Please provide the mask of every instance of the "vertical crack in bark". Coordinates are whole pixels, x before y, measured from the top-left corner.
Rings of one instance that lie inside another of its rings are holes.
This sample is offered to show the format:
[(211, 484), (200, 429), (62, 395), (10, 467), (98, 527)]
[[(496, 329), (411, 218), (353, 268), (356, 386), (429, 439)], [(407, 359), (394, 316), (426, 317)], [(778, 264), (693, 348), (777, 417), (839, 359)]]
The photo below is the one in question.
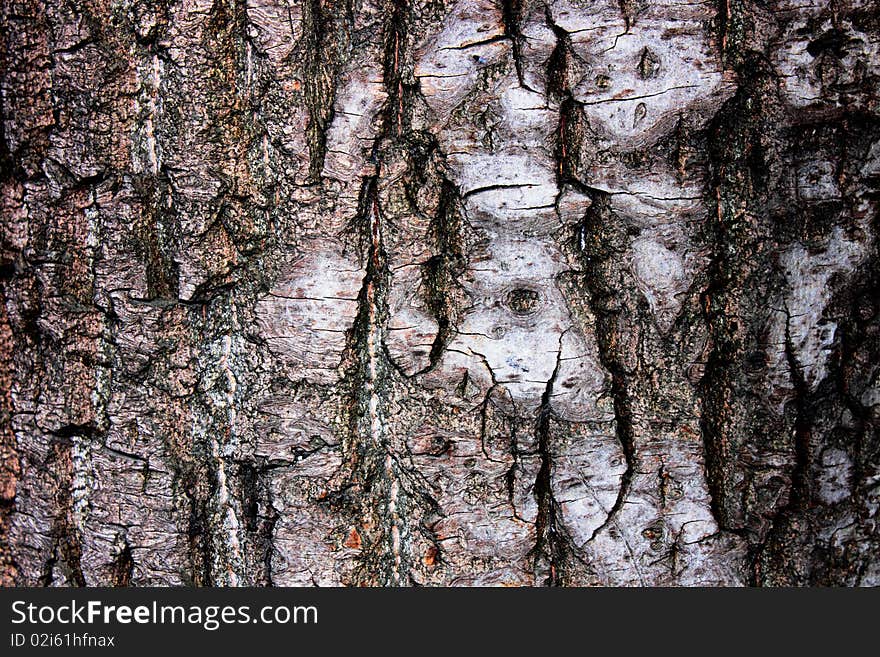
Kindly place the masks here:
[(729, 502), (728, 482), (731, 477), (733, 447), (726, 431), (730, 406), (729, 401), (731, 383), (724, 367), (724, 350), (729, 349), (729, 341), (721, 339), (716, 324), (713, 300), (717, 282), (703, 293), (702, 305), (713, 344), (700, 385), (702, 389), (700, 425), (703, 443), (707, 485), (710, 495), (710, 508), (720, 529), (732, 530), (736, 528)]
[(717, 0), (717, 13), (718, 35), (721, 58), (725, 66), (733, 67), (742, 63), (746, 55), (746, 35), (747, 21), (746, 6), (742, 0)]
[(811, 472), (812, 458), (811, 435), (812, 431), (811, 404), (809, 397), (809, 387), (805, 379), (802, 366), (798, 361), (790, 331), (791, 315), (786, 306), (785, 345), (785, 355), (791, 378), (795, 391), (795, 400), (796, 416), (794, 426), (794, 465), (792, 473), (792, 486), (790, 498), (787, 508), (791, 510), (808, 508), (812, 500)]
[(547, 98), (559, 100), (559, 120), (556, 132), (555, 153), (555, 178), (558, 191), (555, 201), (557, 215), (559, 215), (559, 204), (566, 187), (570, 187), (587, 196), (592, 197), (599, 191), (591, 188), (577, 176), (576, 167), (589, 131), (589, 123), (583, 112), (583, 104), (574, 97), (569, 85), (567, 70), (570, 58), (578, 56), (573, 51), (570, 34), (554, 22), (549, 7), (545, 13), (545, 23), (555, 35), (555, 46), (546, 64), (547, 78)]
[(505, 36), (510, 39), (515, 68), (519, 84), (522, 88), (530, 91), (534, 91), (525, 81), (523, 63), (521, 50), (524, 37), (521, 31), (522, 11), (522, 0), (501, 0), (502, 4), (502, 16)]
[(718, 0), (718, 19), (720, 39), (720, 48), (723, 59), (726, 55), (728, 44), (729, 26), (731, 14), (731, 0)]
[(428, 309), (437, 322), (438, 329), (429, 353), (429, 365), (419, 373), (431, 371), (438, 365), (446, 347), (453, 335), (455, 323), (458, 317), (458, 305), (456, 299), (462, 294), (458, 280), (465, 271), (466, 257), (462, 240), (462, 216), (458, 206), (459, 196), (457, 188), (448, 180), (443, 180), (438, 210), (430, 225), (429, 231), (436, 246), (436, 253), (422, 265), (422, 277)]
[[(516, 423), (510, 427), (509, 447), (510, 447), (511, 462), (510, 466), (505, 473), (505, 480), (507, 499), (512, 511), (513, 517), (523, 522), (530, 522), (521, 517), (517, 506), (516, 497), (517, 471), (522, 467), (522, 453), (518, 445), (518, 436)], [(485, 413), (488, 406), (488, 392), (486, 402), (483, 406), (483, 416), (481, 426), (481, 444), (485, 444)], [(484, 448), (484, 455), (491, 461), (499, 462), (496, 459), (491, 459)], [(535, 494), (537, 500), (538, 495), (536, 489)], [(536, 548), (539, 541), (540, 540), (536, 540)], [(534, 547), (533, 552), (538, 551)], [(536, 535), (540, 534), (536, 530)], [(537, 485), (537, 477), (535, 485)]]
[(249, 565), (255, 569), (250, 583), (261, 586), (272, 586), (272, 569), (273, 535), (279, 514), (272, 504), (271, 492), (265, 480), (265, 469), (252, 462), (241, 462), (238, 469), (238, 479), (240, 483), (240, 501), (244, 522), (244, 529), (247, 535), (249, 544), (246, 553), (250, 560)]
[(587, 282), (590, 306), (596, 317), (596, 335), (600, 361), (605, 369), (611, 374), (611, 390), (615, 420), (616, 434), (624, 456), (626, 465), (615, 501), (602, 524), (593, 531), (588, 543), (596, 538), (614, 519), (626, 501), (635, 472), (637, 459), (630, 403), (628, 378), (619, 353), (621, 337), (619, 323), (623, 309), (613, 282), (606, 270), (615, 267), (611, 261), (616, 249), (615, 243), (623, 238), (619, 233), (624, 230), (614, 218), (607, 195), (593, 191), (594, 200), (578, 230), (578, 252), (582, 259)]
[(743, 438), (736, 427), (735, 394), (742, 356), (744, 327), (737, 318), (744, 314), (743, 286), (758, 267), (753, 258), (743, 257), (749, 253), (761, 253), (756, 247), (760, 236), (749, 215), (748, 206), (756, 192), (752, 172), (756, 152), (760, 153), (759, 145), (755, 143), (762, 107), (762, 94), (770, 74), (763, 63), (756, 63), (755, 68), (736, 94), (720, 111), (711, 129), (711, 145), (714, 167), (713, 193), (714, 213), (710, 213), (710, 236), (713, 246), (712, 259), (708, 269), (708, 283), (701, 295), (701, 305), (712, 346), (700, 384), (701, 426), (705, 456), (706, 477), (711, 499), (711, 509), (720, 529), (735, 531), (743, 528), (743, 511), (735, 484), (738, 451)]
[(541, 400), (535, 427), (535, 433), (540, 461), (540, 467), (533, 487), (537, 505), (537, 514), (535, 522), (536, 544), (533, 550), (535, 575), (537, 579), (541, 570), (546, 570), (547, 574), (544, 583), (550, 586), (557, 586), (562, 581), (563, 553), (566, 547), (560, 532), (558, 517), (558, 505), (554, 497), (552, 479), (553, 457), (551, 443), (550, 423), (553, 411), (552, 406), (553, 388), (561, 365), (562, 343), (565, 331), (560, 336), (554, 369), (546, 384)]
[(402, 53), (406, 37), (407, 3), (395, 2), (386, 25), (384, 73), (387, 99), (381, 113), (382, 128), (374, 143), (371, 158), (376, 168), (375, 174), (363, 179), (356, 222), (360, 226), (362, 247), (366, 261), (366, 272), (358, 301), (358, 311), (349, 341), (349, 357), (356, 363), (351, 377), (354, 407), (350, 416), (349, 436), (346, 442), (353, 479), (351, 484), (362, 489), (358, 493), (365, 533), (359, 565), (354, 574), (355, 581), (361, 584), (400, 585), (409, 583), (410, 557), (408, 553), (409, 511), (415, 501), (402, 484), (404, 472), (389, 437), (384, 414), (387, 402), (389, 379), (392, 369), (384, 344), (389, 311), (387, 298), (391, 275), (383, 238), (384, 224), (379, 192), (385, 150), (398, 140), (406, 126), (402, 100), (404, 90), (401, 73)]
[[(363, 181), (359, 213), (367, 242), (366, 257), (366, 273), (358, 301), (359, 309), (352, 332), (350, 351), (356, 362), (352, 381), (355, 406), (351, 415), (348, 451), (353, 467), (353, 484), (360, 487), (362, 511), (367, 518), (377, 513), (381, 519), (375, 523), (365, 518), (364, 524), (372, 528), (366, 533), (361, 565), (356, 575), (358, 582), (398, 585), (407, 580), (401, 542), (400, 473), (389, 442), (385, 425), (384, 410), (389, 365), (382, 345), (388, 313), (386, 298), (390, 276), (382, 239), (382, 218), (378, 198), (378, 174)], [(377, 502), (381, 507), (378, 511), (373, 507)]]
[(569, 33), (555, 23), (549, 5), (545, 10), (545, 22), (554, 34), (555, 40), (554, 48), (546, 64), (547, 78), (547, 96), (558, 95), (572, 100), (572, 95), (569, 87), (567, 73), (568, 60), (571, 53), (571, 43)]
[(545, 21), (555, 35), (556, 44), (547, 65), (548, 93), (561, 99), (556, 148), (557, 212), (560, 198), (567, 184), (593, 199), (592, 203), (577, 231), (575, 251), (582, 260), (584, 273), (588, 286), (589, 305), (597, 317), (597, 343), (601, 365), (611, 374), (611, 390), (615, 420), (615, 431), (623, 453), (626, 465), (615, 500), (605, 519), (592, 533), (587, 543), (591, 542), (614, 521), (628, 496), (636, 465), (636, 457), (626, 376), (620, 364), (617, 350), (620, 337), (618, 323), (621, 310), (615, 300), (616, 292), (604, 269), (612, 265), (611, 260), (620, 237), (610, 206), (608, 195), (583, 183), (576, 174), (576, 166), (589, 126), (582, 112), (582, 105), (574, 98), (568, 83), (567, 69), (570, 57), (574, 56), (569, 33), (555, 23), (548, 6), (545, 13)]
[(302, 4), (303, 38), (302, 49), (305, 61), (303, 88), (305, 101), (310, 118), (307, 128), (307, 136), (310, 155), (309, 177), (314, 183), (320, 180), (326, 154), (326, 132), (333, 118), (333, 110), (336, 94), (336, 80), (349, 48), (350, 34), (354, 21), (353, 16), (354, 8), (350, 0), (345, 0), (342, 5), (343, 11), (338, 12), (334, 2), (324, 6), (324, 0), (306, 0)]
[(618, 6), (620, 13), (624, 20), (625, 33), (628, 33), (634, 21), (634, 19), (640, 8), (640, 3), (635, 0), (618, 0)]
[(751, 564), (751, 586), (783, 583), (773, 577), (778, 575), (775, 570), (786, 570), (776, 567), (778, 545), (785, 542), (785, 535), (797, 520), (803, 520), (808, 527), (800, 529), (809, 531), (810, 519), (804, 514), (812, 505), (812, 406), (809, 387), (805, 379), (802, 366), (797, 357), (791, 334), (791, 313), (786, 305), (785, 310), (786, 317), (784, 351), (786, 362), (794, 389), (795, 418), (793, 427), (794, 439), (793, 451), (794, 455), (788, 499), (773, 515), (770, 521), (770, 527), (763, 540), (750, 550)]
[[(602, 524), (593, 531), (588, 542), (593, 541), (616, 517), (622, 508), (629, 493), (636, 466), (636, 457), (633, 428), (631, 419), (625, 377), (611, 364), (605, 361), (604, 365), (612, 371), (612, 395), (616, 429), (616, 434), (624, 456), (626, 468), (621, 476), (620, 486), (614, 502)], [(604, 362), (606, 348), (599, 348)]]
[(194, 467), (187, 464), (182, 464), (184, 469), (183, 476), (178, 475), (177, 481), (184, 492), (182, 493), (188, 506), (187, 531), (191, 584), (197, 586), (214, 586), (212, 567), (214, 559), (211, 530), (211, 515), (208, 509), (208, 502), (198, 483), (201, 477), (195, 473)]

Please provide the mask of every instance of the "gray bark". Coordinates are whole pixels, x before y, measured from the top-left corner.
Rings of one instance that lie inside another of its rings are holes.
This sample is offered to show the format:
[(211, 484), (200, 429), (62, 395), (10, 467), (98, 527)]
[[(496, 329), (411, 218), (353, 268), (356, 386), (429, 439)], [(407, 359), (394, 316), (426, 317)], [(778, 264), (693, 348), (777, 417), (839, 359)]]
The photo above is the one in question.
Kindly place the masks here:
[(0, 282), (0, 580), (12, 585), (880, 585), (880, 418), (877, 205), (880, 176), (880, 16), (870, 0), (724, 0), (714, 3), (619, 0), (277, 0), (3, 1)]

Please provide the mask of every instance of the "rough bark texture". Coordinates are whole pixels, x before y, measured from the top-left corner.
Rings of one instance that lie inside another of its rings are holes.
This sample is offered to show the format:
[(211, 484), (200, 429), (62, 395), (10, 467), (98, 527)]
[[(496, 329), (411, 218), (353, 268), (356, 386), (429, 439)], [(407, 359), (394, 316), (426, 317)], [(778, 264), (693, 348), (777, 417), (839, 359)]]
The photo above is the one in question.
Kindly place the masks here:
[(2, 149), (0, 153), (0, 579), (16, 585), (696, 585), (880, 585), (880, 338), (877, 204), (880, 185), (880, 16), (872, 0), (655, 0), (179, 0), (4, 0), (2, 23)]

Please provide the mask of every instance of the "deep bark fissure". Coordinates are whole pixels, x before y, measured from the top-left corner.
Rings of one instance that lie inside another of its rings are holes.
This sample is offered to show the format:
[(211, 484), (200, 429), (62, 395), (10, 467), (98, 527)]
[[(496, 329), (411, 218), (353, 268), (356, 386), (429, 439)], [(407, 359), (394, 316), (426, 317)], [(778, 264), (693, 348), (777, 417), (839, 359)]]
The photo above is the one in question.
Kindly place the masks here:
[(577, 227), (577, 243), (586, 279), (589, 304), (596, 317), (596, 334), (600, 363), (610, 375), (610, 392), (613, 404), (616, 437), (620, 444), (625, 461), (625, 468), (615, 500), (604, 521), (591, 533), (590, 542), (612, 522), (625, 504), (636, 469), (636, 453), (628, 392), (628, 374), (620, 361), (616, 346), (620, 339), (618, 323), (622, 321), (625, 310), (621, 301), (615, 298), (613, 283), (606, 279), (605, 269), (613, 266), (612, 261), (617, 235), (606, 235), (602, 233), (613, 219), (606, 195), (594, 194), (592, 203), (581, 225)]
[(537, 503), (538, 509), (535, 521), (536, 542), (534, 552), (536, 580), (540, 571), (546, 569), (548, 574), (544, 582), (550, 586), (558, 585), (564, 576), (561, 556), (566, 547), (560, 532), (557, 508), (558, 504), (554, 496), (552, 475), (553, 463), (553, 451), (550, 424), (553, 414), (552, 403), (553, 387), (558, 375), (561, 361), (563, 334), (560, 338), (560, 343), (553, 372), (546, 384), (538, 411), (535, 429), (540, 466), (533, 488)]
[(336, 96), (337, 78), (345, 60), (349, 45), (354, 8), (348, 1), (340, 15), (326, 10), (324, 0), (307, 0), (302, 4), (303, 36), (303, 51), (305, 55), (304, 95), (310, 118), (307, 131), (310, 156), (309, 177), (314, 182), (320, 181), (326, 155), (326, 131), (333, 119), (333, 109)]

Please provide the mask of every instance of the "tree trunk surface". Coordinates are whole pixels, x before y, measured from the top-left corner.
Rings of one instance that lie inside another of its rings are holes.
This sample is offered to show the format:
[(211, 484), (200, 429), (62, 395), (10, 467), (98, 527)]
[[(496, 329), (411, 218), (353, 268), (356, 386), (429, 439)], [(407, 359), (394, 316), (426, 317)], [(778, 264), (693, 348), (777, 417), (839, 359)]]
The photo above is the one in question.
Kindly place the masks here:
[(880, 17), (874, 0), (550, 0), (3, 0), (2, 24), (2, 150), (0, 156), (0, 580), (10, 585), (880, 585), (880, 340), (878, 243), (880, 183)]

